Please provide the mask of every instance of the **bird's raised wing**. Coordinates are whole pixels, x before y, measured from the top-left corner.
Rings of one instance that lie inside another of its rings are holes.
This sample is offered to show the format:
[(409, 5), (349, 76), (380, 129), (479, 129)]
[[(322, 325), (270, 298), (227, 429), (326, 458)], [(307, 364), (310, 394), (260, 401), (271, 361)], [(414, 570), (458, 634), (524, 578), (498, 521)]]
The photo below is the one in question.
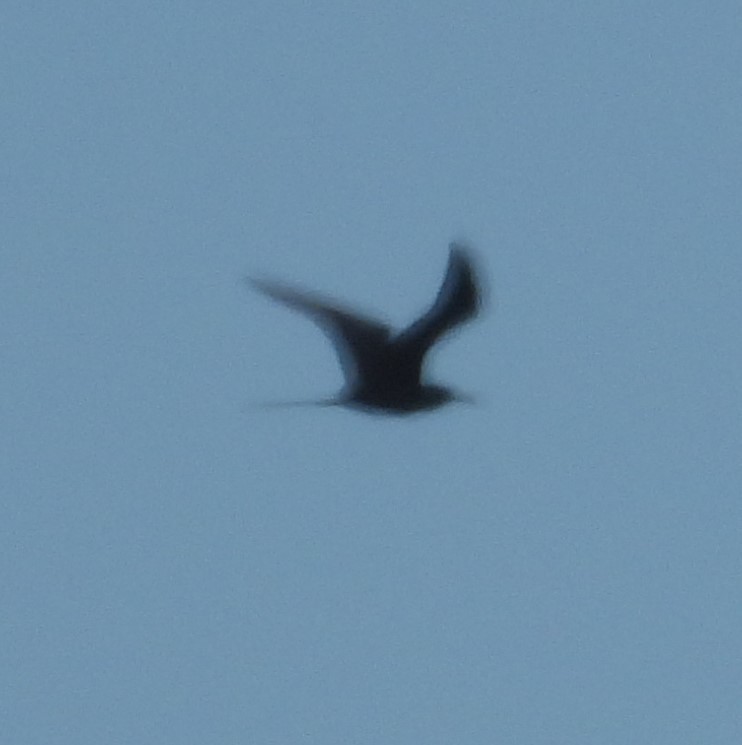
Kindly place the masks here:
[(336, 349), (348, 385), (352, 385), (368, 370), (373, 368), (380, 351), (388, 341), (390, 331), (387, 325), (351, 312), (317, 295), (298, 290), (273, 281), (249, 279), (250, 284), (271, 298), (305, 314), (312, 318), (329, 337)]
[(466, 249), (459, 244), (453, 243), (449, 246), (450, 252), (446, 275), (434, 303), (426, 313), (407, 328), (402, 331), (395, 342), (406, 347), (417, 355), (420, 364), (427, 350), (442, 336), (451, 329), (475, 316), (479, 309), (481, 300), (480, 290), (475, 279), (472, 261)]

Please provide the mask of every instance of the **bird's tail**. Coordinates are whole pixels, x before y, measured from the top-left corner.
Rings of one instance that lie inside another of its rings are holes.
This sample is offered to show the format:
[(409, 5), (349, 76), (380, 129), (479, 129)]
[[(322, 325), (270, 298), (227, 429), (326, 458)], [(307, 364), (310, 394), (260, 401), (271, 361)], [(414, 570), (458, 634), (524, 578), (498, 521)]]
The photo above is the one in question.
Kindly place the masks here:
[(246, 406), (250, 409), (267, 409), (288, 408), (317, 406), (323, 407), (336, 406), (341, 406), (345, 403), (343, 399), (339, 398), (329, 398), (325, 399), (301, 400), (274, 401), (266, 402), (255, 402)]

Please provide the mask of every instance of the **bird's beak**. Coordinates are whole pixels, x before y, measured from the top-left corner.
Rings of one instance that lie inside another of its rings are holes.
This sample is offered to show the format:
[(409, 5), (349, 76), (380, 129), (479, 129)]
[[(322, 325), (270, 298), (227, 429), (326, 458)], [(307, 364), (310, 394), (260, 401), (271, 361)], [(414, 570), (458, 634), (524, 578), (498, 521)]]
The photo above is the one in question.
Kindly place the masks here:
[(460, 392), (455, 392), (453, 397), (453, 401), (457, 402), (471, 405), (475, 405), (481, 402), (478, 397), (471, 394)]

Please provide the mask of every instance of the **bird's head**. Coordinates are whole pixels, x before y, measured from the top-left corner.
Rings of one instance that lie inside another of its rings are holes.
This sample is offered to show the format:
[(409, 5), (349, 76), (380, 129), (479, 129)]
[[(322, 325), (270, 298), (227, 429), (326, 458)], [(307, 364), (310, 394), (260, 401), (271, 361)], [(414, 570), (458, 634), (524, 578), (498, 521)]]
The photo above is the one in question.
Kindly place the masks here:
[(436, 408), (444, 405), (448, 403), (463, 403), (472, 404), (476, 403), (476, 399), (472, 396), (468, 394), (448, 387), (436, 385), (425, 385), (423, 388), (423, 394), (421, 397), (421, 404), (420, 408), (429, 409)]

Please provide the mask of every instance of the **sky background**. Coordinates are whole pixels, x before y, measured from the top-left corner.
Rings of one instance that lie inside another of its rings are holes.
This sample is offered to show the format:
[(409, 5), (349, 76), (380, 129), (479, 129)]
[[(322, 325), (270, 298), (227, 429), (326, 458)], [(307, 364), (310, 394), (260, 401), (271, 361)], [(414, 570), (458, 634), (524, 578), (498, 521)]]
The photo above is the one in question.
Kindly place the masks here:
[[(742, 343), (742, 5), (730, 2), (602, 1), (230, 2), (8, 3), (0, 8), (0, 225), (0, 729), (12, 745), (294, 745), (613, 745), (738, 745), (742, 740)], [(400, 420), (338, 409), (260, 409), (256, 403), (331, 396), (343, 382), (333, 349), (309, 321), (245, 289), (243, 275), (275, 276), (404, 325), (428, 305), (441, 282), (452, 238), (474, 245), (490, 292), (487, 310), (432, 357), (430, 374), (482, 400)]]

